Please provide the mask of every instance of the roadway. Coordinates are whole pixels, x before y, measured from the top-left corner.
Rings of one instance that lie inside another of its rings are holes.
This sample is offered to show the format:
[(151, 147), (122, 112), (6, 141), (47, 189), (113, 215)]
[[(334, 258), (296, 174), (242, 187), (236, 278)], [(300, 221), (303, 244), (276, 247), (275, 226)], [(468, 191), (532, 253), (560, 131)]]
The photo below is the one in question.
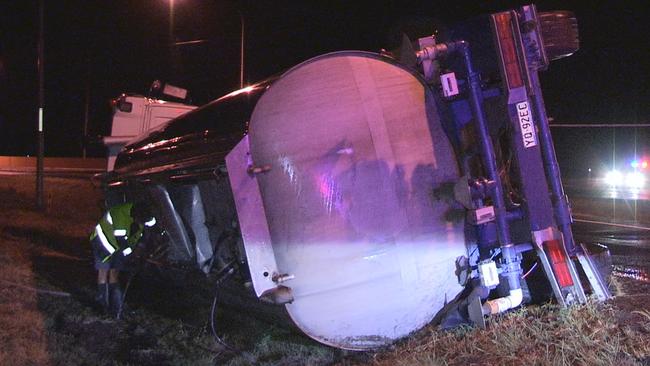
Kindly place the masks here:
[(639, 291), (646, 292), (650, 290), (650, 189), (632, 190), (625, 189), (615, 190), (604, 185), (599, 180), (584, 180), (565, 181), (565, 188), (571, 202), (574, 221), (573, 230), (576, 241), (590, 243), (600, 243), (605, 245), (609, 248), (612, 255), (613, 269), (613, 276), (634, 280)]

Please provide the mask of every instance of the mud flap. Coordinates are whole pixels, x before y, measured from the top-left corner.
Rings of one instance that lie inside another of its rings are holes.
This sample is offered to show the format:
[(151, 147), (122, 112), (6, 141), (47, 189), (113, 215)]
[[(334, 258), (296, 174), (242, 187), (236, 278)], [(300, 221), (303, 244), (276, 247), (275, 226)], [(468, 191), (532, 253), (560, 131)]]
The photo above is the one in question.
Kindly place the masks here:
[(468, 307), (468, 311), (469, 317), (472, 323), (476, 326), (481, 329), (485, 329), (486, 325), (482, 307), (482, 303), (481, 298), (477, 296), (470, 300)]
[(612, 297), (607, 283), (603, 277), (600, 270), (587, 249), (584, 244), (579, 244), (582, 250), (577, 253), (578, 260), (589, 282), (593, 293), (599, 301), (604, 301)]

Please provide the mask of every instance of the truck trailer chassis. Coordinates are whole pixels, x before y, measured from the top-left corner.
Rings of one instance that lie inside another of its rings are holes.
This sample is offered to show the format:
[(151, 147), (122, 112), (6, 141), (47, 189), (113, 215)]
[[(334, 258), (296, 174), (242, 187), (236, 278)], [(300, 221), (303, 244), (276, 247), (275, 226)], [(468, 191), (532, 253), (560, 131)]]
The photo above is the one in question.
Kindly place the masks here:
[[(130, 142), (117, 157), (115, 169), (104, 177), (108, 204), (125, 199), (147, 199), (162, 224), (169, 249), (165, 256), (171, 261), (194, 264), (207, 274), (238, 272), (241, 281), (250, 283), (259, 299), (284, 306), (295, 324), (308, 336), (331, 346), (355, 350), (378, 348), (419, 329), (434, 319), (446, 323), (452, 312), (485, 327), (484, 318), (551, 294), (562, 307), (585, 302), (589, 293), (603, 301), (612, 295), (586, 248), (572, 239), (570, 203), (563, 190), (538, 75), (555, 59), (567, 56), (578, 49), (577, 23), (570, 12), (538, 13), (532, 4), (518, 9), (488, 15), (454, 28), (444, 37), (424, 37), (415, 44), (407, 40), (398, 51), (379, 54), (356, 51), (337, 52), (313, 58), (277, 76), (226, 95)], [(528, 276), (536, 264), (543, 269), (543, 276)]]

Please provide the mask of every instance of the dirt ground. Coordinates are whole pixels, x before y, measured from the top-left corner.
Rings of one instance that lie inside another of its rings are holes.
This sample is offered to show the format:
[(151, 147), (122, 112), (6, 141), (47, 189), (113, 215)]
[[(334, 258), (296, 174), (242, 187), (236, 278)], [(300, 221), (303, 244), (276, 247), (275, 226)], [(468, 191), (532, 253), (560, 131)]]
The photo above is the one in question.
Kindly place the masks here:
[[(88, 179), (46, 178), (46, 212), (40, 212), (34, 208), (34, 178), (29, 176), (0, 176), (0, 345), (0, 365), (40, 365), (57, 364), (108, 365), (227, 364), (234, 365), (257, 364), (332, 364), (341, 358), (341, 352), (319, 345), (275, 319), (276, 309), (241, 309), (234, 300), (229, 302), (227, 292), (217, 312), (217, 327), (221, 336), (242, 352), (231, 352), (214, 341), (208, 324), (212, 299), (212, 282), (202, 274), (178, 268), (161, 268), (149, 263), (133, 277), (127, 296), (127, 309), (122, 320), (117, 321), (105, 316), (93, 305), (96, 288), (88, 237), (101, 213), (101, 192), (90, 184)], [(131, 274), (125, 274), (123, 282), (127, 281)]]
[(313, 365), (352, 364), (411, 365), (520, 364), (525, 356), (529, 364), (597, 364), (650, 365), (650, 280), (621, 276), (616, 280), (619, 296), (605, 305), (592, 303), (570, 310), (563, 310), (551, 305), (520, 310), (490, 321), (489, 331), (466, 328), (451, 332), (442, 332), (430, 327), (388, 349), (373, 353), (349, 353), (320, 345), (294, 330), (282, 317), (281, 312), (260, 305), (250, 308), (236, 296), (225, 293), (217, 313), (218, 330), (227, 342), (238, 349), (235, 353), (215, 342), (210, 332), (209, 322), (213, 283), (201, 273), (177, 268), (165, 268), (149, 263), (133, 277), (127, 298), (128, 307), (123, 319), (118, 321), (105, 316), (94, 306), (95, 287), (88, 236), (101, 212), (101, 192), (93, 187), (87, 179), (46, 178), (46, 212), (37, 211), (34, 206), (34, 178), (30, 176), (0, 176), (0, 345), (0, 365), (176, 365)]

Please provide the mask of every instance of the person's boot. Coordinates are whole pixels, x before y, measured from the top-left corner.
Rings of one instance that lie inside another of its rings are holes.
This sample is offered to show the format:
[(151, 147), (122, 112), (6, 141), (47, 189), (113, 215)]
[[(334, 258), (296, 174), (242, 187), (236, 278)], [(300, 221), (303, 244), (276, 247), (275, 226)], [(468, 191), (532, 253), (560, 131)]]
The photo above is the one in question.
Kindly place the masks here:
[(123, 294), (119, 283), (109, 283), (110, 301), (110, 314), (117, 319), (120, 319), (122, 311), (123, 305)]
[(103, 284), (98, 284), (97, 293), (95, 300), (104, 312), (108, 312), (109, 308), (110, 300), (110, 296), (109, 287), (107, 283), (101, 283)]

